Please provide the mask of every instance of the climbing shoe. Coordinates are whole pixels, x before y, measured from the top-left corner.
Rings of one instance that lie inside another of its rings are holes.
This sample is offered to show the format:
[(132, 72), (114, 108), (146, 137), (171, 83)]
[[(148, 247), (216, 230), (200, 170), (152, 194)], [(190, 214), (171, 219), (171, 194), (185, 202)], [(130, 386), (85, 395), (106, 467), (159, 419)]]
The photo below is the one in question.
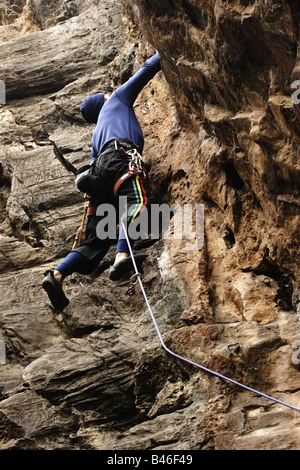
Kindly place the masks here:
[[(109, 276), (110, 280), (114, 281), (118, 281), (129, 273), (134, 269), (132, 260), (130, 256), (129, 257), (122, 260), (121, 261), (110, 268)], [(148, 255), (142, 254), (135, 254), (134, 257), (138, 270), (140, 269), (142, 262), (146, 259)]]
[(55, 309), (61, 310), (66, 307), (69, 303), (69, 301), (65, 295), (62, 288), (60, 283), (54, 278), (54, 271), (48, 271), (44, 274), (45, 276), (42, 285), (43, 288), (47, 293), (52, 304)]

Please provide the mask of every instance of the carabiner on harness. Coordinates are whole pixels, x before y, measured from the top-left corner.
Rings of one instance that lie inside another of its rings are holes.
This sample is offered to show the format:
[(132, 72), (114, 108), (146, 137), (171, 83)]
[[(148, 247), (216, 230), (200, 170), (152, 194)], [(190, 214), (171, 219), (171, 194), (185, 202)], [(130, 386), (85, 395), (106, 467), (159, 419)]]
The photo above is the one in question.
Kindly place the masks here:
[(130, 160), (129, 163), (129, 170), (140, 170), (142, 169), (142, 165), (141, 156), (135, 148), (133, 148), (126, 152)]
[(123, 151), (123, 154), (127, 156), (129, 161), (129, 170), (120, 177), (116, 183), (114, 187), (114, 195), (116, 199), (118, 196), (118, 191), (121, 185), (129, 178), (135, 176), (141, 180), (147, 179), (147, 173), (145, 168), (143, 167), (142, 158), (136, 148), (130, 148), (129, 150)]
[(129, 166), (129, 171), (133, 171), (134, 172), (142, 179), (146, 179), (147, 175), (146, 176), (146, 171), (143, 166), (142, 159), (141, 155), (139, 153), (136, 148), (134, 148), (125, 153), (130, 157)]

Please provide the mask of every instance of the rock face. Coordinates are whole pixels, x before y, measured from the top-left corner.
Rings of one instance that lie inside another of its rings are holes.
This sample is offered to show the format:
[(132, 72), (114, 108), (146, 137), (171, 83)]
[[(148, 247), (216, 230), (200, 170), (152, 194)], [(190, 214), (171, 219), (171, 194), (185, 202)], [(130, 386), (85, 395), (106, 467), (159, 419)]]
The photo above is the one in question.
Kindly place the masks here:
[(171, 234), (169, 239), (142, 241), (135, 246), (149, 255), (143, 277), (147, 294), (167, 346), (180, 355), (296, 407), (300, 407), (299, 343), (300, 339), (299, 248), (299, 104), (291, 86), (299, 80), (299, 10), (296, 0), (255, 1), (125, 1), (61, 0), (55, 3), (42, 1), (0, 2), (0, 79), (6, 83), (7, 104), (0, 107), (0, 189), (1, 193), (0, 246), (1, 291), (0, 340), (6, 347), (6, 363), (0, 360), (0, 449), (161, 449), (166, 450), (299, 449), (300, 416), (297, 412), (221, 380), (172, 357), (162, 349), (140, 290), (132, 297), (125, 296), (128, 282), (116, 286), (108, 280), (108, 268), (114, 257), (114, 246), (92, 276), (73, 275), (65, 282), (70, 304), (61, 314), (53, 311), (41, 287), (44, 271), (56, 265), (69, 252), (82, 217), (83, 201), (74, 186), (73, 177), (57, 159), (56, 147), (65, 161), (78, 167), (88, 162), (92, 128), (83, 122), (78, 108), (85, 97), (98, 91), (110, 92), (126, 80), (156, 48), (162, 56), (162, 70), (141, 94), (135, 106), (147, 139), (144, 156), (149, 165), (154, 195), (159, 203), (180, 205), (196, 203), (204, 207), (204, 243), (193, 249)]

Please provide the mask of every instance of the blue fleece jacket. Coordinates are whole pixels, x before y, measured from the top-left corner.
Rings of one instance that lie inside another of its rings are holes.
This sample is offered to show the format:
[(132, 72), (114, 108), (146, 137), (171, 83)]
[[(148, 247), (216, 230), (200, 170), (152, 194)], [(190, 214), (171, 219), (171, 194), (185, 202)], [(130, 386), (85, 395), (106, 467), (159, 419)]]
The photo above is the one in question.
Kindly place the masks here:
[[(140, 154), (142, 154), (144, 143), (144, 138), (142, 130), (134, 111), (133, 106), (137, 97), (144, 87), (161, 69), (160, 54), (155, 54), (143, 64), (139, 71), (115, 91), (103, 106), (99, 114), (96, 127), (92, 139), (92, 159), (91, 163), (93, 163), (107, 142), (116, 139), (127, 139), (138, 145)], [(95, 96), (94, 101), (99, 100), (99, 94)], [(88, 99), (93, 100), (93, 96)]]

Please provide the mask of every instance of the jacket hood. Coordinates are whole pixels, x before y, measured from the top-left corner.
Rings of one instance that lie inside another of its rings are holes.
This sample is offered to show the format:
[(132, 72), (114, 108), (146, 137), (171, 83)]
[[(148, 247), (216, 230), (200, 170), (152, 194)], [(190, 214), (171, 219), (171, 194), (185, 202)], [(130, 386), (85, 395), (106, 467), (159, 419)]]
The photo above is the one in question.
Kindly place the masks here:
[(104, 93), (100, 93), (93, 95), (84, 100), (84, 101), (81, 106), (80, 110), (83, 117), (88, 123), (93, 124), (91, 123), (96, 124), (101, 110), (103, 106), (104, 102)]

